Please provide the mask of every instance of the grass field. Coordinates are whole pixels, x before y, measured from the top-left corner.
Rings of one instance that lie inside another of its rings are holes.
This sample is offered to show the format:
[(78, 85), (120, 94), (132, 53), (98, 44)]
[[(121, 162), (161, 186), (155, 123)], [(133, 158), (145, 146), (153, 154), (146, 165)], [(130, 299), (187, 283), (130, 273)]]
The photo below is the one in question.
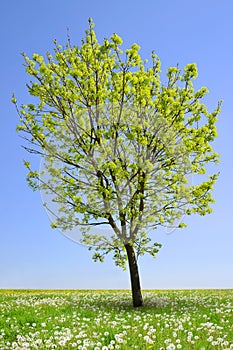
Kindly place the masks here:
[(101, 350), (114, 349), (153, 349), (157, 350), (188, 349), (198, 350), (217, 349), (233, 349), (233, 318), (232, 314), (233, 308), (233, 290), (163, 291), (143, 291), (145, 307), (134, 309), (131, 305), (131, 293), (126, 291), (27, 291), (1, 290), (0, 295), (0, 349), (78, 349), (82, 350), (89, 349)]

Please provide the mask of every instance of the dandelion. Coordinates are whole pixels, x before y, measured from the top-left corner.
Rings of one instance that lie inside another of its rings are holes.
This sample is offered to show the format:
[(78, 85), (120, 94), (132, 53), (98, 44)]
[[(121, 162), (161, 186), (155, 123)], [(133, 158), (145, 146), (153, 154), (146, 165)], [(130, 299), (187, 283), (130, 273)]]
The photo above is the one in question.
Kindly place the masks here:
[(166, 344), (171, 343), (171, 339), (169, 338), (165, 340), (164, 343)]
[(145, 343), (152, 344), (155, 342), (148, 336), (144, 336), (144, 340), (147, 342)]
[[(12, 296), (9, 300), (0, 293), (0, 324), (4, 324), (4, 329), (0, 329), (0, 350), (24, 350), (35, 349), (42, 350), (64, 348), (78, 350), (92, 349), (97, 350), (107, 349), (109, 350), (125, 348), (139, 349), (146, 348), (151, 349), (156, 346), (159, 350), (185, 349), (191, 347), (195, 349), (204, 350), (211, 346), (217, 349), (232, 350), (231, 337), (231, 325), (228, 310), (230, 306), (231, 294), (223, 297), (207, 295), (208, 294), (194, 293), (188, 296), (183, 292), (175, 292), (171, 295), (167, 292), (160, 293), (158, 299), (153, 292), (145, 292), (145, 304), (150, 305), (149, 309), (132, 312), (128, 307), (131, 301), (129, 293), (90, 293), (83, 292), (66, 294), (61, 292), (48, 294), (42, 292), (39, 298), (29, 293)], [(30, 320), (32, 307), (35, 319), (33, 322), (22, 322), (22, 314)], [(170, 309), (169, 313), (163, 312), (158, 312), (158, 308), (164, 308), (165, 303)], [(204, 306), (207, 318), (202, 316), (203, 323), (200, 323), (200, 312)], [(47, 304), (51, 310), (50, 316), (45, 310)], [(18, 321), (17, 317), (17, 309), (21, 313)], [(15, 338), (11, 339), (11, 334), (16, 334)], [(222, 317), (216, 317), (217, 311)], [(53, 315), (52, 307), (56, 310)], [(162, 337), (166, 331), (166, 338)], [(111, 304), (111, 310), (107, 305)]]
[(218, 341), (213, 341), (211, 344), (214, 346), (218, 345), (219, 344)]
[(176, 346), (175, 345), (171, 343), (171, 344), (168, 345), (166, 349), (169, 350), (175, 350), (176, 348)]

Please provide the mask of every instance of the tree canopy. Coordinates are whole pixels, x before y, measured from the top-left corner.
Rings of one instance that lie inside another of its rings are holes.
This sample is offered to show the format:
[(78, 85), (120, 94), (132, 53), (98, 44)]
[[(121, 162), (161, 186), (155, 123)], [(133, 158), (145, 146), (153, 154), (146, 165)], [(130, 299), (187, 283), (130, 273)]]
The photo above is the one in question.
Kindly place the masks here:
[[(204, 177), (207, 163), (218, 161), (218, 154), (213, 150), (211, 143), (217, 135), (216, 126), (217, 116), (220, 111), (220, 102), (212, 113), (201, 100), (209, 92), (205, 86), (195, 91), (193, 82), (198, 76), (196, 63), (187, 64), (182, 71), (178, 66), (168, 68), (166, 83), (161, 79), (161, 63), (157, 55), (153, 52), (149, 61), (142, 59), (139, 53), (140, 47), (135, 43), (128, 49), (122, 50), (122, 40), (116, 33), (99, 43), (96, 37), (93, 20), (89, 19), (89, 28), (80, 46), (72, 45), (69, 37), (65, 47), (55, 43), (54, 55), (47, 53), (46, 58), (36, 53), (30, 58), (23, 53), (26, 71), (33, 79), (28, 85), (29, 94), (36, 97), (36, 102), (18, 106), (14, 95), (12, 100), (16, 104), (20, 119), (18, 129), (29, 143), (25, 148), (30, 152), (43, 156), (43, 168), (39, 171), (31, 168), (30, 162), (24, 161), (28, 171), (27, 179), (31, 187), (50, 195), (57, 208), (53, 213), (52, 227), (65, 231), (77, 226), (81, 233), (80, 240), (94, 250), (93, 259), (102, 261), (106, 254), (113, 251), (113, 258), (118, 266), (125, 267), (127, 250), (125, 245), (131, 245), (137, 257), (147, 252), (154, 257), (161, 245), (147, 235), (148, 229), (155, 229), (159, 226), (184, 227), (182, 215), (196, 213), (203, 215), (211, 212), (212, 194), (213, 186), (217, 178), (217, 174)], [(112, 233), (109, 237), (96, 231), (102, 227), (109, 227)], [(200, 175), (198, 184), (194, 184), (188, 180), (191, 175)]]

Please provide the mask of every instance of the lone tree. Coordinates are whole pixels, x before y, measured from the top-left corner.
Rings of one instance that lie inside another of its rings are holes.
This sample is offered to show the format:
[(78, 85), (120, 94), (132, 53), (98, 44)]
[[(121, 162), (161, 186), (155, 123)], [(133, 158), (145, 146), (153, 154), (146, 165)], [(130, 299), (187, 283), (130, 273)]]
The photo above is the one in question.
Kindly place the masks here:
[[(153, 234), (147, 232), (161, 225), (172, 227), (182, 227), (186, 226), (182, 221), (183, 214), (197, 213), (203, 215), (211, 212), (210, 204), (213, 200), (211, 193), (218, 174), (204, 177), (207, 163), (218, 161), (218, 154), (214, 153), (210, 144), (217, 135), (215, 123), (220, 110), (220, 103), (212, 113), (208, 112), (206, 106), (200, 101), (209, 92), (204, 86), (195, 92), (192, 81), (198, 77), (197, 66), (193, 63), (187, 64), (182, 72), (177, 66), (168, 68), (166, 84), (161, 83), (160, 59), (152, 51), (150, 68), (139, 54), (139, 46), (135, 44), (125, 51), (121, 50), (122, 40), (117, 34), (113, 34), (109, 40), (105, 39), (101, 45), (97, 40), (91, 18), (86, 35), (79, 46), (72, 46), (68, 36), (68, 42), (64, 48), (55, 42), (54, 56), (47, 52), (47, 59), (35, 53), (30, 58), (23, 54), (27, 73), (33, 78), (28, 86), (29, 94), (36, 97), (35, 103), (18, 106), (14, 95), (12, 100), (15, 104), (20, 118), (20, 124), (17, 128), (28, 143), (25, 147), (30, 153), (42, 155), (44, 165), (40, 171), (31, 169), (31, 164), (25, 160), (25, 165), (28, 169), (27, 181), (34, 190), (40, 189), (45, 196), (50, 196), (50, 205), (45, 203), (53, 216), (52, 227), (67, 231), (77, 228), (80, 233), (80, 242), (84, 243), (94, 250), (93, 260), (103, 261), (106, 254), (112, 252), (115, 264), (124, 268), (128, 260), (131, 282), (133, 303), (135, 307), (143, 305), (140, 285), (137, 258), (147, 252), (155, 257), (161, 245), (153, 241)], [(201, 174), (199, 182), (194, 186), (189, 180), (190, 174)], [(105, 228), (110, 228), (111, 234), (105, 235)]]

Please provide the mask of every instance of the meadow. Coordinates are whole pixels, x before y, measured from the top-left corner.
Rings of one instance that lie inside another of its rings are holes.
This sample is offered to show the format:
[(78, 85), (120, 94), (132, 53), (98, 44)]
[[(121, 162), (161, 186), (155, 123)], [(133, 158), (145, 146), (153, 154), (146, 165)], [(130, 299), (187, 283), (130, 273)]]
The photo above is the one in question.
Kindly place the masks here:
[(147, 349), (164, 350), (183, 349), (188, 350), (233, 349), (233, 318), (232, 314), (233, 308), (233, 290), (143, 291), (144, 301), (144, 306), (136, 309), (132, 307), (131, 295), (130, 291), (54, 291), (0, 290), (0, 349), (20, 350), (25, 349), (68, 349), (87, 350), (92, 349), (97, 350), (120, 349)]

